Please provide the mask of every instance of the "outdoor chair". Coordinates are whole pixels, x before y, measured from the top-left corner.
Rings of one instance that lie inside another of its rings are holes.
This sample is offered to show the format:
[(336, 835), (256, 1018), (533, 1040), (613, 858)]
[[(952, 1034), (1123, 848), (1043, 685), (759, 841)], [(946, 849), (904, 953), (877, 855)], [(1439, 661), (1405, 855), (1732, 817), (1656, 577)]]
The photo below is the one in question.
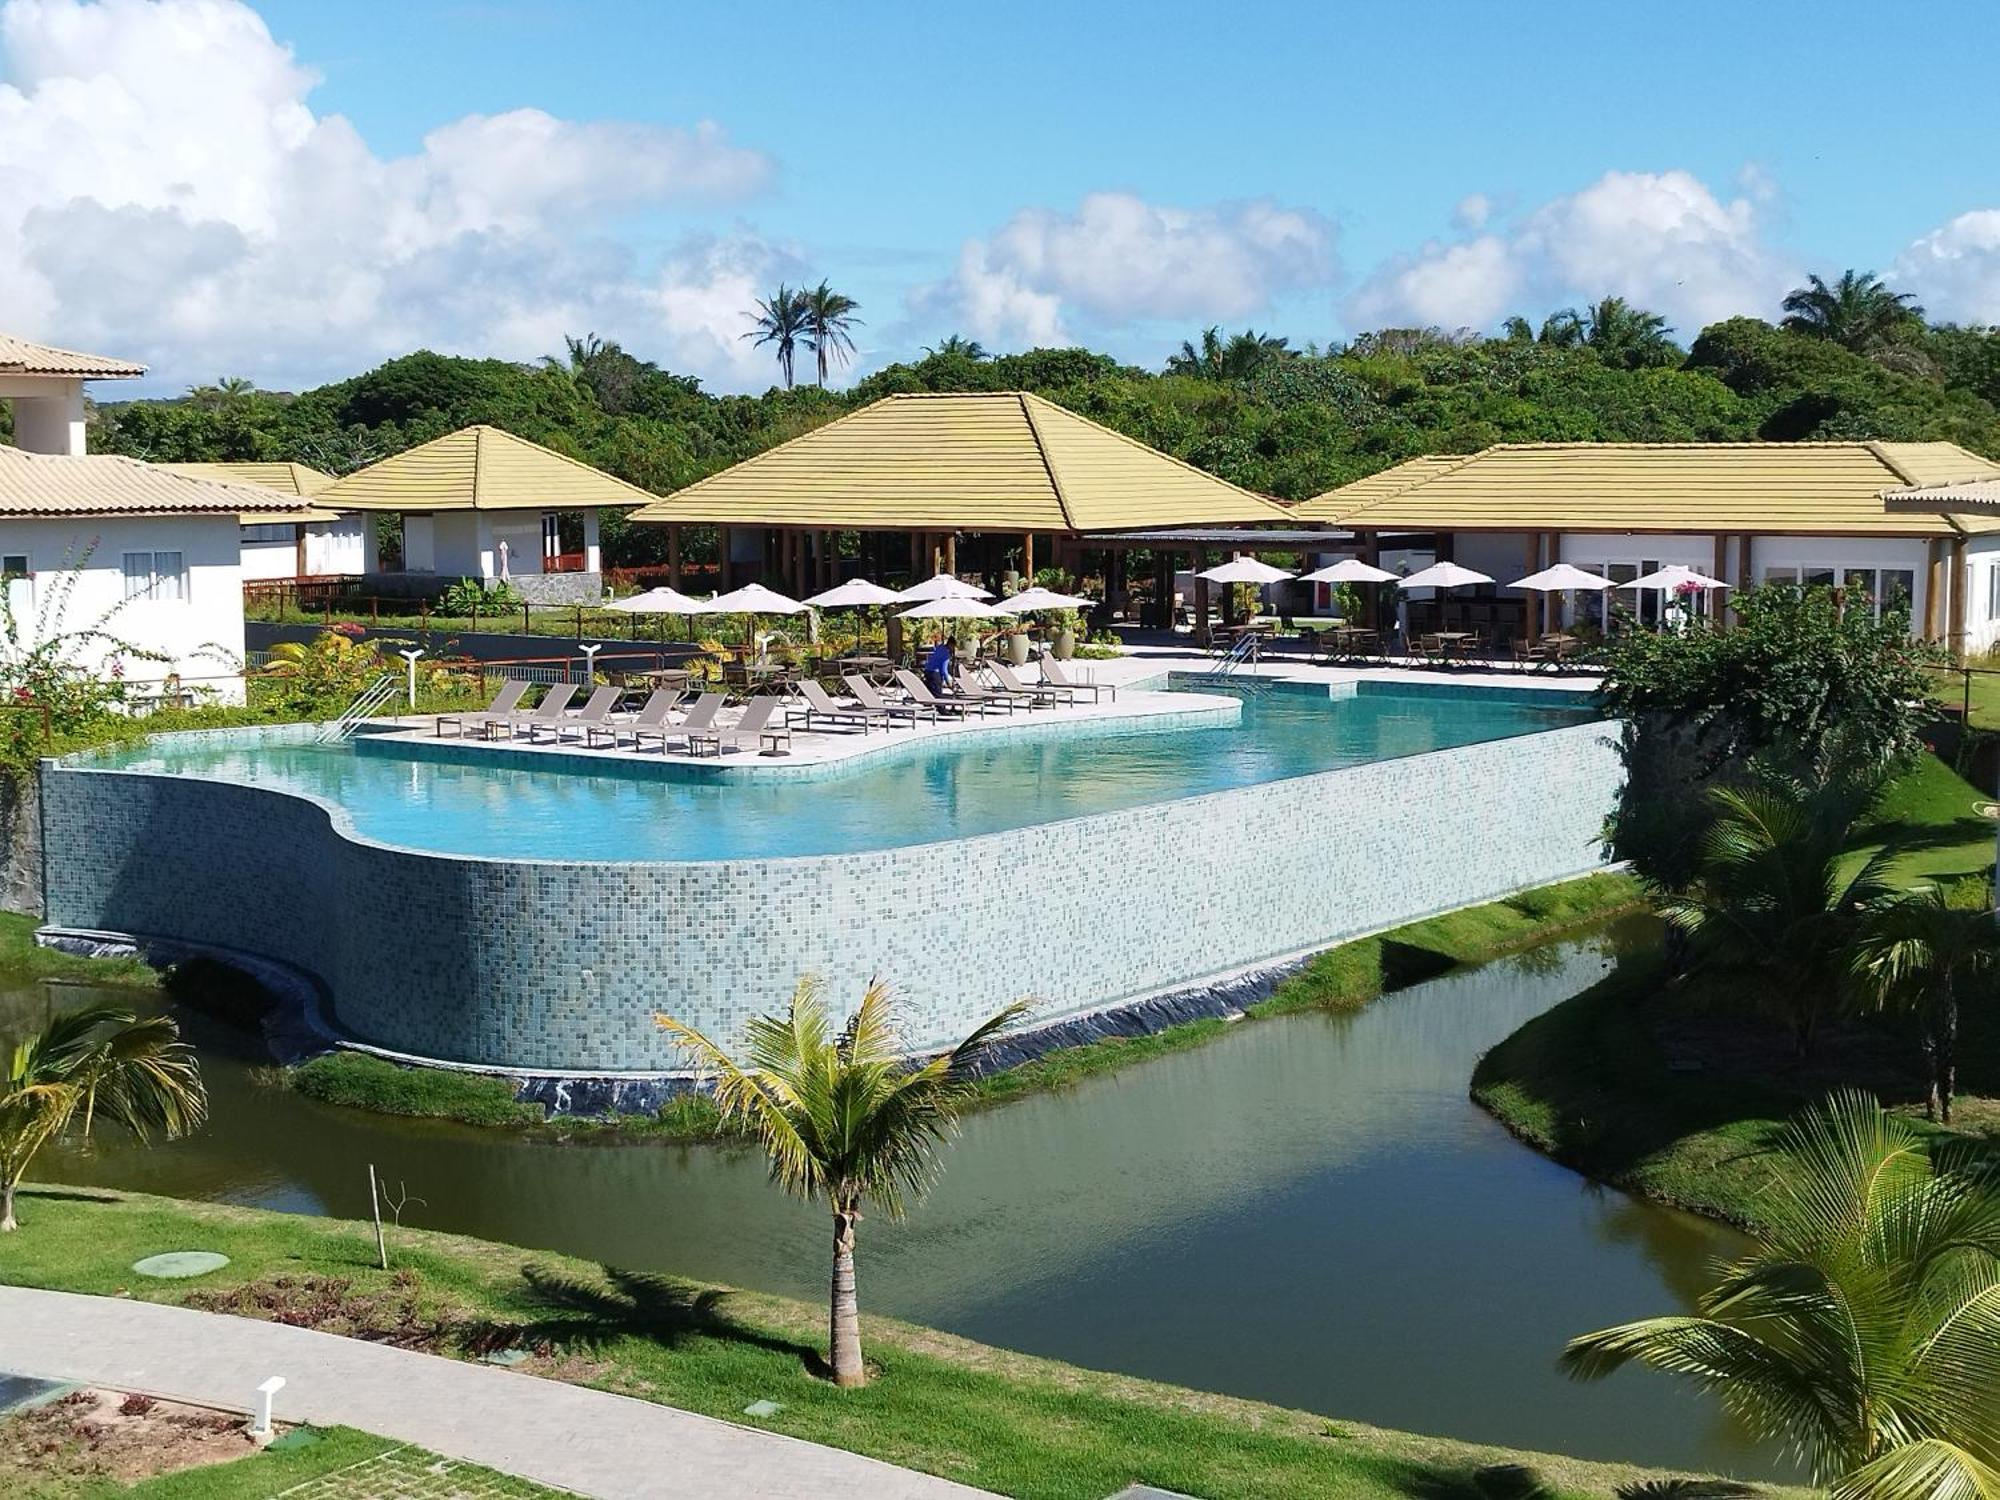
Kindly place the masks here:
[(872, 709), (857, 702), (851, 705), (842, 705), (830, 696), (817, 679), (804, 678), (797, 685), (797, 692), (804, 705), (802, 709), (787, 709), (786, 723), (792, 723), (795, 714), (801, 719), (808, 733), (812, 730), (815, 718), (828, 723), (856, 725), (866, 734), (877, 724), (889, 727), (890, 714), (886, 708)]
[(912, 701), (896, 702), (885, 699), (875, 685), (861, 674), (843, 674), (842, 680), (857, 702), (865, 709), (879, 710), (893, 718), (909, 718), (913, 728), (917, 718), (927, 718), (935, 722), (939, 716), (936, 709)]
[(985, 664), (1003, 691), (1016, 697), (1029, 699), (1034, 706), (1053, 706), (1057, 704), (1074, 704), (1077, 695), (1074, 689), (1057, 687), (1052, 684), (1027, 684), (1016, 676), (1009, 664), (995, 659)]
[(970, 670), (962, 665), (954, 667), (954, 678), (958, 696), (970, 703), (991, 708), (1004, 708), (1009, 715), (1021, 704), (1015, 696), (1000, 690), (986, 688), (973, 677)]
[(659, 736), (663, 755), (670, 739), (680, 739), (685, 742), (688, 753), (694, 753), (694, 737), (710, 732), (714, 728), (717, 715), (728, 699), (725, 693), (719, 692), (703, 692), (678, 726), (669, 726), (656, 731), (649, 730), (642, 733), (635, 733), (634, 746), (636, 751), (641, 740)]
[(985, 706), (956, 699), (945, 699), (933, 694), (924, 680), (906, 667), (896, 670), (897, 683), (911, 702), (927, 706), (937, 713), (952, 713), (962, 718), (969, 711), (976, 707), (983, 716), (988, 710)]
[(728, 729), (716, 728), (689, 734), (690, 752), (698, 754), (705, 745), (719, 758), (726, 746), (738, 746), (755, 736), (761, 754), (772, 755), (789, 753), (791, 730), (782, 722), (772, 725), (773, 716), (783, 708), (783, 701), (774, 695), (754, 698), (744, 709), (737, 723)]
[(558, 720), (577, 690), (575, 683), (557, 683), (549, 687), (540, 702), (531, 710), (516, 709), (503, 720), (490, 721), (486, 727), (489, 736), (494, 728), (504, 724), (510, 739), (516, 738), (525, 728), (531, 739), (535, 729)]
[(447, 722), (456, 726), (458, 737), (463, 738), (470, 729), (476, 726), (484, 730), (484, 726), (491, 722), (504, 720), (517, 709), (530, 684), (526, 680), (510, 679), (503, 682), (498, 692), (485, 709), (438, 715), (434, 721), (434, 733), (441, 736), (443, 727)]
[(602, 686), (594, 689), (584, 707), (572, 715), (557, 715), (552, 720), (529, 726), (529, 738), (532, 743), (544, 728), (552, 734), (551, 743), (558, 744), (573, 734), (584, 734), (592, 727), (607, 724), (610, 713), (624, 692), (617, 686)]
[(660, 688), (652, 691), (638, 712), (621, 721), (586, 725), (586, 746), (596, 747), (600, 740), (607, 746), (615, 749), (623, 736), (630, 734), (636, 751), (641, 737), (660, 737), (663, 748), (670, 713), (685, 696), (680, 688)]
[(1069, 690), (1073, 693), (1089, 692), (1093, 702), (1099, 701), (1107, 693), (1115, 702), (1116, 696), (1116, 687), (1072, 677), (1063, 662), (1050, 655), (1045, 655), (1039, 660), (1043, 681), (1052, 686)]

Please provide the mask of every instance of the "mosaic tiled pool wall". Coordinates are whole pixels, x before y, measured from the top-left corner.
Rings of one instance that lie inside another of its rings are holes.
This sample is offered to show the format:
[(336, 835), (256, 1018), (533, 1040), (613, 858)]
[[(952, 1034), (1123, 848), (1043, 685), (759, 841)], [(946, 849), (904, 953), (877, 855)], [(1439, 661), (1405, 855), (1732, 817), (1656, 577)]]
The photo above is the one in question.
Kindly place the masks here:
[(912, 1043), (943, 1042), (1015, 997), (1034, 997), (1040, 1019), (1101, 1007), (1595, 868), (1603, 856), (1594, 842), (1621, 776), (1609, 728), (1591, 723), (971, 839), (855, 854), (715, 863), (559, 864), (444, 856), (387, 847), (352, 835), (338, 811), (301, 796), (214, 781), (47, 763), (42, 771), (49, 925), (181, 939), (267, 955), (309, 971), (327, 986), (339, 1021), (361, 1039), (401, 1051), (491, 1066), (593, 1072), (676, 1067), (649, 1018), (664, 1009), (724, 1039), (785, 998), (802, 972), (818, 972), (843, 1002), (878, 972), (904, 997)]

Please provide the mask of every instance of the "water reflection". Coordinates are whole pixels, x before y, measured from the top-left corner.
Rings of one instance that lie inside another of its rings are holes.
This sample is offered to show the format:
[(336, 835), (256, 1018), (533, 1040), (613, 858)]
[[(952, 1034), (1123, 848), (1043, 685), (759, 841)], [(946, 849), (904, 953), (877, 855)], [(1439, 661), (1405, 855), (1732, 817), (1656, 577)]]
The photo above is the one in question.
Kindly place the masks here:
[[(1589, 1456), (1763, 1473), (1775, 1466), (1664, 1379), (1636, 1374), (1585, 1387), (1562, 1381), (1553, 1360), (1568, 1335), (1626, 1318), (1689, 1306), (1711, 1258), (1740, 1246), (1726, 1230), (1592, 1187), (1518, 1145), (1465, 1099), (1476, 1057), (1519, 1025), (1604, 972), (1608, 944), (1593, 938), (1420, 985), (1348, 1017), (1304, 1016), (1245, 1025), (1213, 1044), (972, 1118), (939, 1190), (901, 1227), (871, 1218), (863, 1228), (863, 1305), (1014, 1348), (1371, 1422)], [(313, 1212), (360, 1214), (368, 1161), (428, 1201), (414, 1222), (649, 1269), (664, 1269), (815, 1298), (823, 1293), (825, 1231), (816, 1213), (778, 1197), (754, 1154), (710, 1148), (534, 1146), (472, 1129), (369, 1118), (252, 1085), (248, 1058), (212, 1025), (195, 1021), (214, 1094), (214, 1127), (200, 1138), (142, 1154), (116, 1141), (48, 1163), (62, 1178)]]

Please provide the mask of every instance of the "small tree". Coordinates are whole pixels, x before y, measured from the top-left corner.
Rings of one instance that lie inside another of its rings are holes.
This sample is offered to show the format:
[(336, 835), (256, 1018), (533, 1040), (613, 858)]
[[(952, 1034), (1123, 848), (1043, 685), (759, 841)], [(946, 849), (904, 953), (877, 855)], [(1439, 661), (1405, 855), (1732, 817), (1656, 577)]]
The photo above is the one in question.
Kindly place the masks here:
[(140, 1018), (131, 1009), (104, 1001), (53, 1018), (39, 1034), (15, 1044), (0, 1082), (0, 1233), (16, 1230), (15, 1197), (17, 1186), (40, 1148), (74, 1128), (86, 1136), (99, 1118), (119, 1124), (143, 1140), (155, 1129), (172, 1139), (198, 1128), (207, 1118), (207, 1100), (193, 1055), (179, 1039), (178, 1025), (169, 1017)]
[(1865, 916), (1849, 959), (1867, 994), (1879, 1007), (1913, 1013), (1919, 1026), (1928, 1077), (1927, 1115), (1950, 1123), (1957, 1089), (1957, 1051), (1961, 992), (1970, 982), (2000, 967), (2000, 924), (1982, 901), (1977, 908), (1955, 907), (1942, 890), (1932, 887), (1875, 903)]
[(715, 1076), (716, 1101), (725, 1121), (741, 1119), (759, 1139), (769, 1157), (771, 1178), (788, 1192), (827, 1205), (833, 1219), (833, 1266), (830, 1297), (830, 1361), (836, 1385), (865, 1385), (854, 1262), (856, 1232), (865, 1202), (900, 1220), (908, 1200), (926, 1192), (940, 1173), (937, 1148), (956, 1133), (958, 1115), (970, 1100), (980, 1058), (996, 1035), (1026, 1012), (1024, 1003), (1013, 1004), (980, 1025), (951, 1050), (922, 1064), (908, 1061), (892, 1021), (889, 989), (873, 981), (841, 1033), (832, 1032), (816, 979), (801, 979), (785, 1014), (754, 1018), (746, 1028), (745, 1060), (741, 1065), (699, 1031), (662, 1014), (655, 1022)]

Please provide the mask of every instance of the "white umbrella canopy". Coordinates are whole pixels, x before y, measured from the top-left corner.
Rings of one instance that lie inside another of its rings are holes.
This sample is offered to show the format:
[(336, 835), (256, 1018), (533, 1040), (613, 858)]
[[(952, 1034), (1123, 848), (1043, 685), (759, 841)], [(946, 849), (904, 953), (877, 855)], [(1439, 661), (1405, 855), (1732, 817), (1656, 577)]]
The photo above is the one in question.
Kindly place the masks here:
[(1265, 563), (1255, 558), (1238, 558), (1200, 572), (1197, 576), (1214, 583), (1229, 584), (1251, 584), (1258, 585), (1292, 579), (1295, 575), (1291, 572)]
[(974, 584), (961, 580), (950, 574), (941, 572), (931, 578), (902, 591), (896, 597), (899, 602), (921, 602), (947, 598), (991, 599), (992, 594)]
[(900, 611), (896, 617), (900, 619), (1004, 619), (1013, 617), (1014, 612), (1012, 608), (986, 603), (978, 599), (966, 597), (944, 597), (925, 601), (908, 610)]
[(1707, 576), (1682, 565), (1670, 565), (1618, 586), (1622, 588), (1651, 590), (1674, 591), (1689, 587), (1703, 589), (1726, 588), (1731, 587), (1726, 581)]
[(1400, 579), (1400, 587), (1406, 590), (1421, 588), (1434, 588), (1445, 589), (1495, 582), (1490, 576), (1448, 561), (1435, 563), (1429, 567)]
[(1398, 574), (1367, 564), (1356, 558), (1346, 558), (1325, 567), (1300, 575), (1300, 581), (1333, 584), (1356, 583), (1380, 583), (1396, 581)]
[(1558, 563), (1506, 585), (1510, 587), (1543, 592), (1582, 590), (1604, 590), (1612, 586), (1609, 579), (1565, 563)]
[(866, 579), (854, 579), (810, 597), (804, 602), (808, 605), (824, 609), (869, 607), (885, 605), (902, 601), (899, 593)]
[(1003, 605), (1016, 614), (1043, 610), (1088, 609), (1095, 607), (1095, 601), (1079, 596), (1066, 595), (1041, 587), (1032, 587), (1006, 598)]
[(810, 606), (758, 584), (753, 583), (701, 603), (695, 612), (719, 614), (786, 615), (806, 612)]
[(693, 614), (705, 610), (705, 604), (670, 587), (662, 586), (603, 606), (610, 611), (637, 614)]

